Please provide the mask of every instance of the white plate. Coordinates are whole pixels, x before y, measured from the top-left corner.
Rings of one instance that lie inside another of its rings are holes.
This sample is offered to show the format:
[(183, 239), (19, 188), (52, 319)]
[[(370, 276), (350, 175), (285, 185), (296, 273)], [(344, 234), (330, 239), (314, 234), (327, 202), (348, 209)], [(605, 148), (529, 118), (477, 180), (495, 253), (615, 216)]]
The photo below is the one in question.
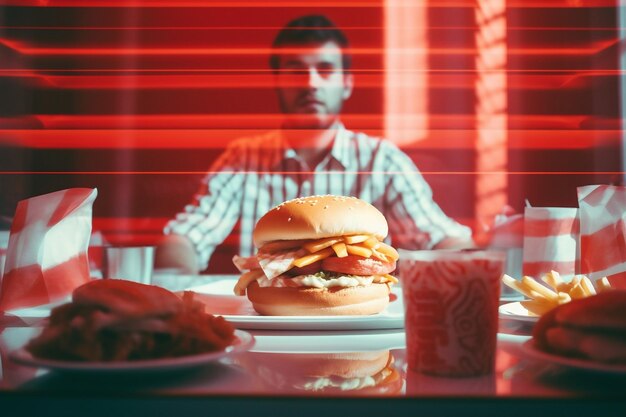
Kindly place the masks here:
[(227, 320), (234, 324), (237, 328), (248, 329), (287, 330), (359, 330), (382, 329), (393, 329), (404, 328), (404, 310), (400, 285), (392, 285), (392, 292), (396, 297), (385, 310), (378, 314), (365, 316), (261, 316), (253, 310), (252, 305), (247, 298), (233, 295), (233, 290), (236, 280), (232, 279), (220, 279), (205, 285), (194, 287), (187, 289), (200, 295), (197, 297), (207, 305), (207, 312), (214, 314), (221, 315)]
[(511, 303), (504, 304), (499, 307), (499, 314), (500, 318), (505, 318), (507, 319), (525, 322), (534, 323), (540, 318), (534, 315), (530, 315), (530, 314), (526, 308), (524, 308), (520, 302), (513, 302)]
[(626, 365), (611, 364), (601, 363), (583, 359), (567, 357), (545, 352), (538, 349), (534, 346), (534, 340), (530, 339), (521, 345), (522, 352), (528, 357), (545, 362), (552, 363), (571, 368), (597, 372), (619, 374), (626, 374)]
[(521, 301), (525, 298), (522, 294), (516, 293), (512, 294), (501, 294), (500, 299), (501, 302), (510, 302)]
[(237, 353), (249, 350), (255, 343), (254, 337), (250, 334), (240, 330), (235, 330), (236, 340), (224, 350), (181, 357), (119, 362), (80, 362), (44, 359), (34, 357), (23, 348), (13, 352), (10, 356), (13, 361), (19, 364), (31, 367), (43, 368), (66, 372), (99, 373), (144, 372), (158, 372), (183, 370), (212, 362)]

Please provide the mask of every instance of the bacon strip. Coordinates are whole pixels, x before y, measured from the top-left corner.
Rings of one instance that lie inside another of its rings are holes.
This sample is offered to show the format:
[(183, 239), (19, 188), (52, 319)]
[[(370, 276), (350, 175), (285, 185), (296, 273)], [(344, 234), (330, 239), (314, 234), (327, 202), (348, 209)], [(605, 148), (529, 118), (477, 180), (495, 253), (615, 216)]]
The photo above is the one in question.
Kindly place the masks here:
[(267, 277), (267, 278), (271, 279), (284, 273), (293, 267), (293, 261), (303, 256), (307, 253), (305, 249), (298, 249), (294, 250), (286, 250), (270, 254), (266, 253), (259, 253), (257, 256), (260, 266)]

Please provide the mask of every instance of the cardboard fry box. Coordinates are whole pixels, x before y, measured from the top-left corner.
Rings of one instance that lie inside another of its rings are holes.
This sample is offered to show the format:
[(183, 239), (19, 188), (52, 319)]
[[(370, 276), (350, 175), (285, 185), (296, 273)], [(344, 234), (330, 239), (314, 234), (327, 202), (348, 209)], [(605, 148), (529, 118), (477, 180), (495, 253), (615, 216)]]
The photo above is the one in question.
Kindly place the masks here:
[(578, 216), (578, 209), (574, 208), (542, 207), (526, 207), (524, 215), (523, 270), (524, 275), (528, 275), (537, 279), (552, 270), (559, 272), (566, 282), (571, 280), (579, 269), (579, 253), (578, 240), (580, 226)]
[[(505, 207), (494, 219), (493, 226), (489, 228), (487, 233), (483, 240), (482, 246), (491, 249), (501, 251), (506, 253), (506, 260), (504, 269), (504, 273), (517, 279), (521, 279), (522, 269), (522, 262), (524, 231), (524, 215), (520, 213), (515, 213), (513, 209), (509, 207)], [(510, 295), (515, 293), (515, 291), (506, 286), (502, 286), (502, 291), (504, 295)]]
[(587, 275), (594, 281), (605, 276), (609, 277), (612, 285), (621, 287), (625, 277), (622, 273), (626, 272), (626, 187), (606, 185), (591, 185), (577, 188), (578, 194), (580, 221), (580, 242), (581, 258), (580, 273)]

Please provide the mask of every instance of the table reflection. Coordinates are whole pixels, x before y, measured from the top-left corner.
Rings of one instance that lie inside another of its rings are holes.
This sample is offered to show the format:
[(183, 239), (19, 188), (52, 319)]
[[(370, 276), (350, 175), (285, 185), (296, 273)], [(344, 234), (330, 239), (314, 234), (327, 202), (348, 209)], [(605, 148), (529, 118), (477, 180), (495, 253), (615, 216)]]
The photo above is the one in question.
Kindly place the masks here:
[(279, 353), (253, 352), (238, 357), (234, 360), (257, 378), (258, 383), (262, 384), (264, 389), (275, 389), (284, 393), (328, 395), (371, 396), (398, 395), (403, 392), (404, 380), (397, 366), (392, 351), (383, 350), (381, 351), (314, 353)]

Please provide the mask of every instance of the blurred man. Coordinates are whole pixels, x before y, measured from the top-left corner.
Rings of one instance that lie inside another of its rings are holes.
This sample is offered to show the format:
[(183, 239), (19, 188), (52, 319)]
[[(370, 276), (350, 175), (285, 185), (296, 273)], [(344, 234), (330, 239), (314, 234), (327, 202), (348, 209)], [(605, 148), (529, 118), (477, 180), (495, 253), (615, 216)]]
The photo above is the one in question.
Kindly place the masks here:
[(347, 130), (339, 119), (344, 102), (351, 96), (353, 85), (348, 41), (343, 33), (324, 16), (313, 15), (297, 18), (280, 31), (274, 42), (270, 63), (274, 72), (275, 86), (284, 120), (281, 129), (261, 136), (238, 140), (231, 144), (212, 166), (194, 200), (165, 227), (165, 236), (157, 251), (157, 267), (175, 267), (190, 273), (196, 273), (206, 268), (214, 250), (231, 232), (240, 219), (240, 256), (253, 255), (252, 232), (258, 219), (272, 207), (284, 201), (302, 196), (326, 194), (349, 195), (369, 201), (384, 213), (388, 221), (394, 246), (412, 249), (466, 247), (472, 244), (470, 230), (447, 217), (433, 200), (431, 190), (411, 160), (390, 142)]

